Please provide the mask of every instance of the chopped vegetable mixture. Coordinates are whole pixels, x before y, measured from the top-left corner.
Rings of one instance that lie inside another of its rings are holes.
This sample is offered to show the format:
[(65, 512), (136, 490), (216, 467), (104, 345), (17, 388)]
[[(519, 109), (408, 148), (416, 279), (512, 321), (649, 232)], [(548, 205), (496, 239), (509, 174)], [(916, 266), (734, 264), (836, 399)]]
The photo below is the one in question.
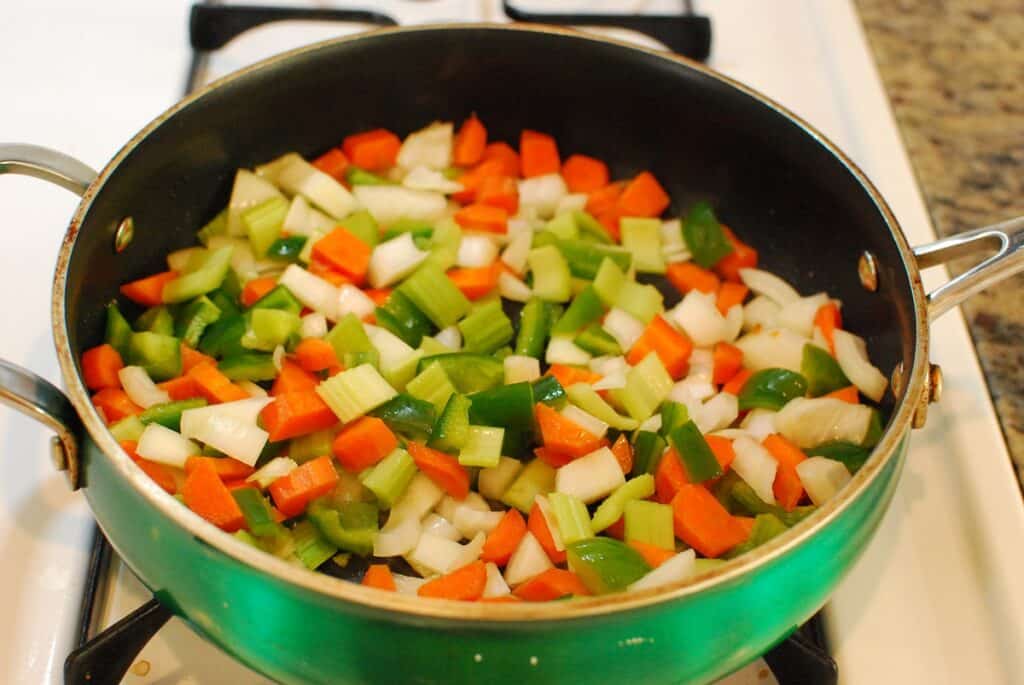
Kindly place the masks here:
[(868, 360), (864, 341), (841, 327), (840, 303), (825, 293), (806, 295), (758, 265), (758, 252), (722, 223), (706, 201), (666, 220), (670, 196), (649, 170), (614, 181), (604, 161), (577, 153), (564, 158), (552, 136), (524, 129), (517, 147), (489, 140), (485, 125), (474, 115), (460, 125), (437, 122), (404, 138), (384, 129), (356, 133), (311, 162), (292, 152), (254, 169), (238, 169), (228, 206), (198, 232), (200, 245), (168, 254), (167, 270), (121, 286), (125, 300), (108, 305), (105, 343), (83, 353), (80, 366), (95, 405), (126, 452), (156, 483), (201, 517), (259, 549), (310, 569), (360, 562), (362, 584), (382, 590), (469, 601), (539, 601), (656, 587), (681, 581), (756, 547), (794, 525), (843, 487), (879, 439), (885, 378)]

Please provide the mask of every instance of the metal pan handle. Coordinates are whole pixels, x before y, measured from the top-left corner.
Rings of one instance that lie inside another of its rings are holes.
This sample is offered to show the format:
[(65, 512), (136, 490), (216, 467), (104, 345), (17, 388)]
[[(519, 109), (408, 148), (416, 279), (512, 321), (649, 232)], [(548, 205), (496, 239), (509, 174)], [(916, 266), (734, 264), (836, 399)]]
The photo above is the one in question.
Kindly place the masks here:
[[(71, 403), (59, 389), (41, 377), (19, 366), (0, 360), (0, 401), (39, 421), (57, 432), (52, 442), (52, 456), (58, 469), (66, 471), (72, 490), (80, 486), (79, 443), (83, 430), (80, 419)], [(0, 175), (10, 173), (35, 177), (63, 187), (82, 196), (98, 175), (90, 167), (67, 155), (47, 148), (32, 145), (0, 143)]]
[(996, 252), (964, 273), (952, 279), (927, 295), (929, 320), (934, 320), (973, 295), (1019, 272), (1024, 270), (1024, 217), (1018, 217), (1004, 222), (954, 235), (913, 249), (919, 268), (923, 269), (948, 263), (952, 260), (985, 251)]

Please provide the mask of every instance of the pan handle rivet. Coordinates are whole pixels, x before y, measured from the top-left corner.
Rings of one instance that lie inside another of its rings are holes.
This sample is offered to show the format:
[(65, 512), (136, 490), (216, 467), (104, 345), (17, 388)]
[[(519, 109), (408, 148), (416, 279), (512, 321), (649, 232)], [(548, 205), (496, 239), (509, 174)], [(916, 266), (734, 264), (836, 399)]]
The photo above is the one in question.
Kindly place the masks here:
[(134, 237), (134, 222), (132, 217), (128, 216), (121, 220), (115, 232), (114, 239), (114, 248), (116, 253), (120, 253), (124, 251), (132, 241)]
[(943, 374), (939, 365), (935, 364), (930, 364), (929, 371), (929, 402), (938, 402), (941, 398), (943, 387)]
[(878, 289), (878, 270), (877, 261), (874, 255), (869, 251), (865, 250), (861, 255), (858, 261), (858, 273), (861, 284), (867, 291), (874, 292)]

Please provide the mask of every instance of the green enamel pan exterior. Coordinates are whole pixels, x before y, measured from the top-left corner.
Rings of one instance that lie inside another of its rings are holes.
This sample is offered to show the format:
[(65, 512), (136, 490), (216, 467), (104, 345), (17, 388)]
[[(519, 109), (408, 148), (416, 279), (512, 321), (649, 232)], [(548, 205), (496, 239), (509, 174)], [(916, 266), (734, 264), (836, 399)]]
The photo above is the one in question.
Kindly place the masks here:
[[(884, 201), (859, 170), (822, 136), (778, 105), (696, 63), (572, 32), (539, 27), (462, 25), (391, 30), (311, 46), (250, 67), (179, 103), (132, 139), (87, 188), (59, 252), (53, 300), (54, 337), (68, 395), (84, 426), (79, 457), (84, 492), (102, 529), (125, 561), (160, 599), (210, 640), (261, 672), (285, 683), (375, 683), (550, 682), (623, 683), (705, 682), (731, 672), (762, 653), (817, 611), (866, 546), (886, 510), (902, 467), (912, 416), (924, 395), (927, 364), (926, 301), (913, 255)], [(195, 230), (227, 202), (234, 171), (292, 150), (312, 156), (354, 131), (385, 125), (403, 135), (435, 119), (460, 120), (476, 110), (494, 139), (514, 141), (523, 126), (553, 133), (566, 153), (579, 151), (610, 161), (616, 178), (649, 168), (668, 188), (677, 214), (697, 198), (709, 198), (725, 221), (761, 251), (762, 264), (809, 292), (826, 290), (843, 300), (846, 325), (867, 338), (873, 359), (884, 369), (905, 369), (885, 408), (889, 423), (871, 458), (841, 493), (788, 533), (700, 578), (661, 590), (544, 604), (464, 604), (389, 594), (301, 569), (256, 551), (198, 518), (143, 475), (107, 432), (79, 378), (78, 355), (103, 337), (103, 305), (117, 295), (118, 284), (160, 269), (165, 253), (192, 243)], [(863, 250), (871, 250), (878, 265), (878, 288), (871, 293), (862, 288), (854, 266)], [(135, 238), (122, 252), (113, 250), (115, 229), (127, 215), (134, 219)]]

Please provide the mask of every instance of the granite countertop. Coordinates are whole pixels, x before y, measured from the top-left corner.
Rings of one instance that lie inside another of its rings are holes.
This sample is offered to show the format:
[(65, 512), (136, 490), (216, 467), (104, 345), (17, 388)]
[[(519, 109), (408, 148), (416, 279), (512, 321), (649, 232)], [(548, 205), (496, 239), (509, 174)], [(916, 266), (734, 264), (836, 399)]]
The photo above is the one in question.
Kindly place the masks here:
[[(1024, 0), (854, 0), (858, 10), (935, 229), (941, 237), (1024, 215)], [(962, 305), (1019, 479), (1024, 487), (1024, 277), (1019, 275), (967, 301)], [(951, 264), (954, 275), (972, 266), (971, 262)]]

